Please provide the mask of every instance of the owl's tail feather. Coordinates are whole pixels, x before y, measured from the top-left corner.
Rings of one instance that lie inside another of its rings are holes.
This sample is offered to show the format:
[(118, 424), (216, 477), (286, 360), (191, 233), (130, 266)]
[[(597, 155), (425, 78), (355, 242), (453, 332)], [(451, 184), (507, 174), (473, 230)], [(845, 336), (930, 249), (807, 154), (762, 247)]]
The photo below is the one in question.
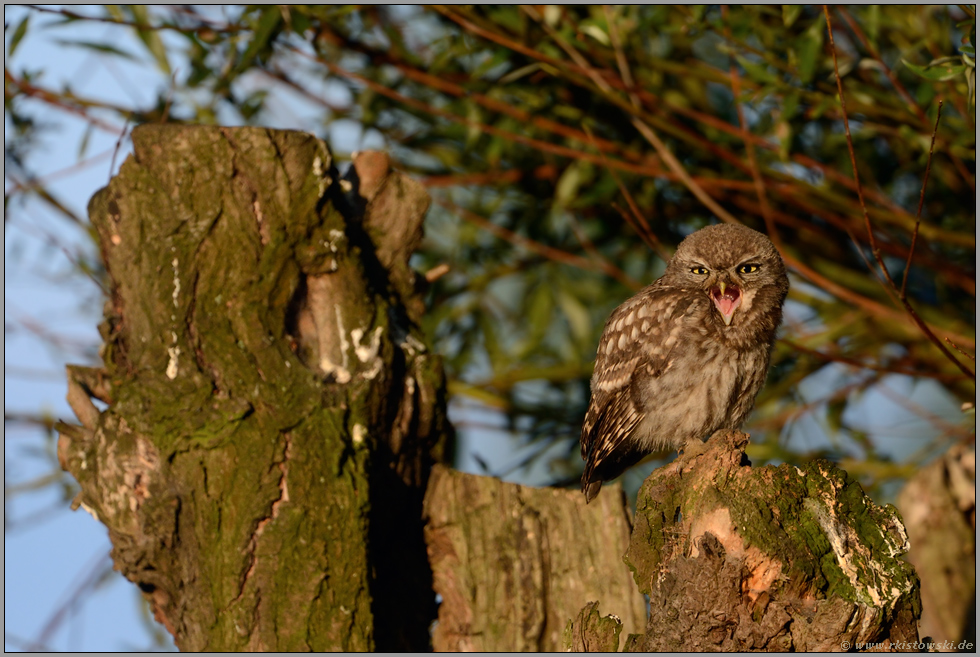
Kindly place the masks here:
[(582, 486), (582, 491), (585, 495), (587, 503), (596, 497), (604, 481), (609, 481), (619, 476), (630, 467), (638, 463), (647, 454), (647, 450), (637, 445), (633, 440), (621, 440), (617, 442), (608, 441), (594, 444), (585, 459), (586, 464), (581, 478)]
[(601, 487), (602, 481), (587, 481), (583, 473), (582, 484), (582, 491), (585, 495), (587, 504), (595, 498)]

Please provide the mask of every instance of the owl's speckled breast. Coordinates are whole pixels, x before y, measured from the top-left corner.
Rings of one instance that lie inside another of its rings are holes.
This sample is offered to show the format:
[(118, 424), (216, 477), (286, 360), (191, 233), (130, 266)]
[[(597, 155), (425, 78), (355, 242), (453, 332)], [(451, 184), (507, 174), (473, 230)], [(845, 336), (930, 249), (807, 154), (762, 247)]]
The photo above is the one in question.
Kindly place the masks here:
[(635, 430), (634, 439), (647, 444), (650, 449), (680, 448), (692, 439), (703, 439), (720, 429), (739, 429), (753, 406), (755, 397), (764, 383), (769, 357), (769, 345), (762, 345), (746, 350), (733, 349), (723, 342), (697, 342), (697, 348), (678, 349), (670, 367), (659, 377), (649, 379), (644, 387), (642, 399), (638, 400), (645, 416)]

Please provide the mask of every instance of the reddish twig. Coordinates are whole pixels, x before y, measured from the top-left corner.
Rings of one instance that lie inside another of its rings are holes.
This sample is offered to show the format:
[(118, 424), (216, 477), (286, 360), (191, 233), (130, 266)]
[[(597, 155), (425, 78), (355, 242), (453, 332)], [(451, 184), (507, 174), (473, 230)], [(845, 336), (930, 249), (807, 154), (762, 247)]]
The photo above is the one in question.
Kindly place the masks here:
[(905, 300), (908, 279), (918, 234), (927, 183), (929, 178), (935, 143), (942, 111), (943, 102), (941, 99), (938, 104), (937, 115), (931, 141), (917, 209), (915, 226), (913, 230), (900, 293), (900, 299)]
[(119, 128), (89, 115), (87, 111), (90, 107), (98, 107), (111, 109), (123, 115), (128, 114), (128, 111), (103, 103), (82, 100), (76, 97), (70, 98), (75, 104), (68, 102), (65, 97), (42, 88), (35, 86), (23, 79), (16, 78), (5, 68), (5, 82), (15, 86), (21, 92), (28, 96), (35, 98), (80, 117), (89, 123), (109, 133), (116, 134), (120, 132)]
[[(640, 210), (633, 197), (614, 170), (606, 163), (607, 169), (619, 188), (620, 192), (626, 200), (632, 213), (632, 220), (623, 215), (629, 225), (631, 225), (644, 242), (652, 249), (666, 262), (669, 258), (646, 218)], [(583, 128), (591, 139), (593, 134), (583, 123)], [(600, 150), (600, 155), (605, 159), (604, 155)]]
[[(872, 252), (887, 283), (885, 289), (897, 296), (898, 290), (890, 276), (880, 254), (874, 233), (864, 200), (862, 188), (860, 184), (857, 164), (846, 111), (846, 105), (842, 82), (839, 72), (829, 9), (827, 5), (822, 5), (827, 24), (830, 45), (833, 58), (835, 73), (840, 99), (846, 138), (856, 184), (859, 201), (864, 217)], [(899, 298), (899, 302), (904, 306), (909, 315), (926, 337), (951, 361), (971, 379), (975, 380), (975, 373), (955, 357), (936, 336), (919, 316), (907, 299)]]
[[(924, 127), (929, 123), (928, 118), (923, 110), (919, 107), (891, 69), (885, 64), (877, 50), (867, 39), (860, 27), (845, 8), (838, 6), (837, 11), (844, 19), (848, 26), (871, 56), (878, 62), (895, 89), (906, 103), (910, 110), (914, 112)], [(973, 177), (968, 171), (960, 158), (950, 151), (949, 156), (960, 174), (975, 190)], [(972, 113), (960, 112), (965, 117), (972, 116)]]
[[(863, 187), (860, 182), (855, 152), (851, 135), (842, 80), (839, 73), (836, 51), (828, 6), (823, 4), (828, 30), (830, 45), (839, 95), (847, 145), (860, 207), (864, 218), (865, 227), (873, 256), (879, 267), (883, 280), (879, 279), (888, 292), (889, 286), (884, 283), (892, 283), (890, 275), (881, 256), (870, 218), (864, 198)], [(873, 274), (877, 275), (873, 268), (870, 268)]]
[(614, 49), (617, 63), (619, 70), (621, 79), (629, 95), (631, 102), (635, 108), (639, 109), (640, 102), (636, 92), (634, 79), (623, 51), (618, 29), (608, 5), (603, 5), (603, 10), (606, 20), (612, 45)]
[(976, 360), (975, 356), (965, 351), (958, 346), (951, 340), (948, 337), (943, 339), (951, 346), (959, 352), (974, 362)]
[(670, 255), (657, 238), (655, 234), (642, 216), (638, 218), (636, 212), (629, 212), (616, 202), (611, 202), (611, 207), (619, 213), (624, 222), (632, 228), (640, 236), (643, 241), (654, 249), (664, 262), (669, 261)]
[(836, 10), (870, 55), (878, 63), (896, 91), (905, 102), (909, 110), (915, 114), (924, 125), (928, 123), (928, 118), (922, 110), (916, 103), (891, 69), (885, 64), (877, 50), (868, 40), (858, 24), (844, 7), (837, 5)]
[(816, 357), (828, 362), (836, 362), (863, 369), (885, 373), (901, 374), (914, 377), (929, 378), (948, 383), (965, 380), (965, 377), (960, 374), (947, 374), (940, 372), (933, 372), (901, 367), (889, 367), (867, 363), (851, 357), (828, 353), (809, 348), (784, 338), (780, 342), (799, 352)]
[[(409, 97), (371, 79), (340, 67), (331, 61), (303, 52), (299, 49), (288, 47), (291, 51), (328, 68), (333, 74), (353, 80), (370, 88), (379, 94), (412, 108), (432, 116), (436, 116), (468, 126), (477, 128), (482, 131), (535, 149), (541, 152), (587, 161), (600, 165), (604, 162), (599, 156), (564, 146), (542, 141), (457, 115), (424, 102)], [(616, 159), (608, 159), (609, 165), (623, 171), (654, 177), (663, 175), (663, 170), (646, 165), (638, 165)], [(320, 101), (312, 94), (306, 92), (305, 97)], [(294, 85), (294, 88), (302, 93), (301, 85)], [(275, 77), (285, 82), (286, 78)]]
[(546, 245), (496, 224), (472, 211), (445, 200), (436, 198), (436, 202), (443, 207), (452, 212), (457, 214), (467, 221), (489, 232), (495, 236), (514, 245), (525, 248), (547, 259), (585, 270), (604, 269), (603, 263), (597, 263), (585, 257)]
[[(740, 101), (741, 91), (741, 78), (738, 74), (734, 59), (730, 58), (729, 70), (732, 84), (733, 99), (736, 109), (743, 140), (745, 145), (755, 189), (759, 202), (767, 232), (778, 250), (783, 250), (780, 238), (773, 222), (771, 209), (758, 164), (754, 145), (753, 145), (742, 105)], [(731, 31), (728, 21), (728, 5), (722, 5), (721, 9), (726, 39), (731, 40)]]
[(581, 226), (573, 214), (569, 214), (570, 225), (573, 231), (586, 253), (590, 254), (595, 261), (602, 269), (606, 273), (610, 275), (627, 287), (634, 291), (641, 289), (643, 285), (630, 276), (620, 268), (614, 265), (604, 256), (598, 250)]

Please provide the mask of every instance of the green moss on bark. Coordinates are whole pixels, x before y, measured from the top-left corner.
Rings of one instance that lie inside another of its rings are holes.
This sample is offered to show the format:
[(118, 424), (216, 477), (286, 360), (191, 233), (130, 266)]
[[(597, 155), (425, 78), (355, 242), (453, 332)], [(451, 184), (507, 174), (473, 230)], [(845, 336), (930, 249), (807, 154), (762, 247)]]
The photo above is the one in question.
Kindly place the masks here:
[[(876, 506), (851, 477), (828, 461), (814, 461), (801, 468), (788, 465), (750, 468), (744, 456), (745, 434), (713, 437), (703, 454), (681, 460), (654, 473), (639, 492), (634, 533), (626, 557), (641, 591), (651, 596), (651, 620), (642, 650), (685, 649), (831, 649), (845, 640), (857, 643), (876, 640), (917, 638), (914, 620), (919, 615), (918, 580), (912, 567), (900, 557), (909, 549), (904, 527), (893, 506)], [(825, 616), (821, 626), (810, 623), (816, 614)]]
[[(444, 398), (429, 388), (425, 400), (403, 382), (407, 371), (435, 386), (442, 381), (439, 360), (404, 350), (393, 335), (418, 332), (412, 325), (393, 326), (391, 317), (405, 317), (405, 300), (383, 284), (389, 273), (378, 270), (373, 243), (353, 243), (349, 236), (363, 233), (358, 217), (342, 215), (331, 200), (338, 189), (327, 146), (307, 134), (282, 131), (144, 125), (133, 132), (134, 152), (111, 183), (93, 197), (89, 209), (112, 285), (103, 326), (105, 375), (111, 383), (111, 405), (92, 426), (63, 434), (63, 462), (83, 486), (79, 499), (109, 527), (116, 567), (141, 587), (183, 650), (368, 650), (378, 647), (425, 648), (428, 620), (412, 615), (413, 631), (403, 628), (379, 599), (390, 594), (376, 576), (381, 555), (370, 534), (378, 517), (375, 499), (389, 483), (386, 473), (398, 467), (387, 437), (400, 431), (400, 444), (423, 456), (414, 459), (414, 530), (409, 496), (394, 506), (405, 516), (406, 543), (422, 546), (421, 497), (431, 460), (445, 436)], [(406, 432), (394, 426), (398, 413), (427, 418), (424, 429)], [(409, 643), (396, 645), (377, 626), (381, 624)], [(403, 218), (417, 232), (422, 215), (408, 213)], [(428, 572), (424, 560), (400, 565)]]

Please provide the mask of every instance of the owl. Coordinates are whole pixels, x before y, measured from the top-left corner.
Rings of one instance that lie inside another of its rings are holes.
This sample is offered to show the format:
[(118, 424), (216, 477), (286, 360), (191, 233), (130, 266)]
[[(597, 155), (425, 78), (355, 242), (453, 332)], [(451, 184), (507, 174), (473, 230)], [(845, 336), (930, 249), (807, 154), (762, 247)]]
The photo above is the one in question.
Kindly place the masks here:
[(689, 441), (701, 441), (718, 430), (740, 428), (767, 376), (770, 356), (789, 284), (783, 261), (768, 237), (741, 225), (723, 224), (699, 229), (681, 242), (661, 277), (615, 309), (607, 321), (600, 340), (591, 385), (591, 398), (581, 435), (581, 453), (586, 465), (580, 482), (588, 503), (598, 494), (602, 482), (614, 478), (651, 452), (667, 448), (682, 450)]

